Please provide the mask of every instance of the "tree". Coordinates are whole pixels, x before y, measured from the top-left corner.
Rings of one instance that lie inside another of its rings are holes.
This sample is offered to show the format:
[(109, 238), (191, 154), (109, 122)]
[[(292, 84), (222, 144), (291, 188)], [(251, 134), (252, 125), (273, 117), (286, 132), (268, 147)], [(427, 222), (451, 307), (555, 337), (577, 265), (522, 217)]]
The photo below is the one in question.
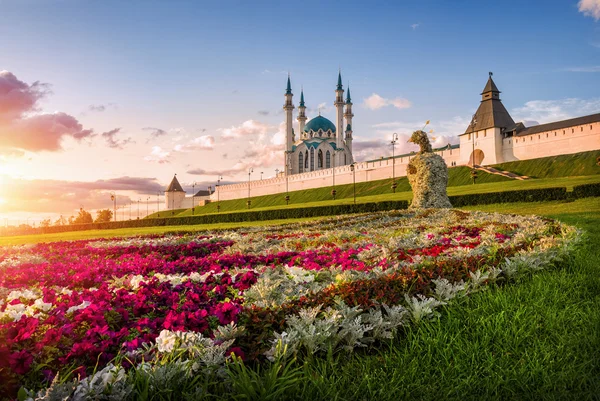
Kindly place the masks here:
[(81, 207), (77, 217), (72, 220), (72, 222), (70, 218), (70, 224), (84, 224), (93, 223), (93, 219), (90, 213), (86, 211), (82, 208)]
[(97, 210), (96, 214), (97, 214), (96, 218), (94, 222), (97, 223), (110, 222), (112, 219), (113, 215), (113, 211), (109, 209), (100, 209), (102, 210)]
[(40, 222), (40, 227), (45, 228), (49, 227), (51, 224), (51, 220), (49, 219), (45, 219)]
[(55, 222), (54, 225), (56, 226), (60, 226), (67, 225), (67, 221), (64, 216), (61, 215)]

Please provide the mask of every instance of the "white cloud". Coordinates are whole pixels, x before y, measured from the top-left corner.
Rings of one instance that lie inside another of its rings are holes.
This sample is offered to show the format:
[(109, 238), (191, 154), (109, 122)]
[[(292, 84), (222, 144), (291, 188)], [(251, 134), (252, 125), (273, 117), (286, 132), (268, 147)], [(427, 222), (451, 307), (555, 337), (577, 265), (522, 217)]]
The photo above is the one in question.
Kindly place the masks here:
[(271, 127), (269, 125), (253, 120), (248, 120), (238, 126), (233, 126), (230, 128), (222, 128), (218, 130), (222, 132), (221, 138), (225, 140), (243, 137), (244, 136), (261, 135), (265, 135)]
[(420, 25), (420, 23), (414, 23), (416, 24), (412, 24), (410, 25), (413, 30), (416, 30)]
[(153, 146), (150, 155), (144, 157), (144, 160), (151, 162), (155, 162), (159, 164), (162, 164), (169, 163), (169, 158), (171, 154), (171, 153), (163, 149), (159, 146)]
[(534, 100), (526, 102), (523, 107), (512, 109), (511, 114), (515, 121), (521, 121), (530, 120), (542, 123), (547, 123), (597, 113), (600, 111), (600, 98), (588, 99), (568, 98), (559, 100)]
[(210, 150), (214, 149), (215, 139), (212, 135), (205, 135), (193, 139), (192, 141), (186, 144), (178, 144), (174, 146), (174, 151), (179, 152), (184, 152), (202, 150)]
[(403, 109), (408, 108), (412, 105), (410, 101), (406, 99), (398, 97), (391, 99), (385, 98), (375, 93), (363, 100), (363, 105), (364, 107), (371, 110), (376, 110), (388, 106), (393, 106), (399, 109)]
[(589, 16), (593, 18), (597, 21), (600, 20), (600, 0), (580, 0), (578, 4), (579, 11), (583, 13), (585, 16)]

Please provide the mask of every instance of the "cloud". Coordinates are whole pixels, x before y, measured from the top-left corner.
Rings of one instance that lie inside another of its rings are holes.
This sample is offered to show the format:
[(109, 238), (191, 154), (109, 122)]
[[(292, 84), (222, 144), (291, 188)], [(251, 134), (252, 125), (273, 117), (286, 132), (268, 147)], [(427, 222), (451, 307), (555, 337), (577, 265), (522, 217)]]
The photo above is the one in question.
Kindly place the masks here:
[(225, 140), (233, 139), (247, 136), (260, 135), (265, 135), (268, 131), (270, 127), (266, 124), (253, 120), (248, 120), (237, 126), (233, 126), (230, 128), (222, 128), (217, 130), (222, 132), (221, 138)]
[(116, 104), (114, 103), (109, 103), (105, 104), (101, 104), (95, 105), (93, 104), (88, 107), (89, 111), (96, 112), (103, 112), (110, 108), (118, 109), (116, 108), (118, 108)]
[(159, 164), (163, 164), (170, 163), (169, 159), (171, 155), (171, 153), (163, 149), (159, 146), (153, 146), (150, 155), (144, 157), (144, 160), (151, 162), (154, 162)]
[(113, 203), (110, 199), (110, 192), (117, 192), (117, 206), (122, 205), (131, 201), (131, 194), (140, 195), (156, 195), (159, 191), (162, 195), (166, 185), (158, 182), (156, 178), (136, 177), (125, 176), (117, 178), (100, 180), (89, 182), (57, 180), (34, 180), (18, 179), (7, 176), (2, 176), (3, 186), (7, 189), (3, 195), (6, 201), (1, 207), (3, 212), (17, 212), (22, 211), (52, 213), (70, 213), (82, 206), (89, 210), (100, 208), (112, 208)]
[(542, 124), (597, 113), (600, 111), (600, 98), (584, 99), (572, 98), (557, 100), (534, 100), (526, 102), (523, 107), (512, 109), (511, 114), (515, 121), (533, 120), (542, 123)]
[(589, 16), (593, 18), (597, 21), (600, 20), (600, 0), (580, 0), (578, 4), (579, 11), (582, 12), (585, 16)]
[(420, 25), (420, 23), (414, 23), (416, 24), (411, 24), (410, 27), (414, 30), (416, 30)]
[(179, 144), (174, 147), (174, 151), (179, 152), (184, 152), (202, 150), (213, 150), (215, 142), (215, 138), (210, 135), (205, 135), (193, 139), (192, 141), (188, 143), (183, 145)]
[[(164, 130), (159, 128), (153, 127), (145, 127), (141, 129), (145, 131), (150, 131), (150, 138), (152, 139), (156, 139), (162, 136), (163, 136), (167, 135), (167, 131)], [(148, 139), (147, 143), (149, 141)]]
[(265, 116), (269, 115), (269, 111), (265, 110), (259, 110), (257, 113), (260, 115)]
[[(61, 142), (63, 138), (70, 137), (76, 140), (80, 140), (94, 136), (93, 130), (84, 128), (74, 116), (61, 112), (41, 114), (38, 102), (51, 93), (49, 85), (36, 81), (30, 85), (20, 80), (12, 73), (8, 71), (0, 71), (0, 149), (20, 151), (57, 151), (62, 149)], [(20, 135), (15, 135), (16, 131)]]
[(117, 149), (123, 149), (126, 145), (130, 143), (134, 143), (131, 137), (122, 140), (116, 139), (116, 135), (121, 131), (121, 128), (115, 128), (115, 129), (102, 133), (101, 136), (105, 139), (107, 144), (110, 148)]
[(575, 72), (593, 73), (600, 72), (600, 66), (589, 66), (585, 67), (575, 67), (565, 68), (564, 71)]
[(363, 104), (364, 107), (371, 110), (376, 110), (388, 106), (393, 106), (399, 109), (411, 108), (412, 103), (408, 100), (403, 98), (397, 97), (392, 99), (384, 98), (374, 92), (372, 95), (364, 99)]

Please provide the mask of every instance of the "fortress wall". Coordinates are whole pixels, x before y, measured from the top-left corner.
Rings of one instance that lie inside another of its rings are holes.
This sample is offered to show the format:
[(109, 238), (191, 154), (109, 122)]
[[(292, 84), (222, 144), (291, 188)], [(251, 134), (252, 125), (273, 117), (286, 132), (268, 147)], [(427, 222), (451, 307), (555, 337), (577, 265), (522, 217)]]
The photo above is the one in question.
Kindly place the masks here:
[(600, 122), (589, 124), (581, 125), (555, 130), (542, 132), (529, 135), (504, 138), (502, 144), (504, 161), (524, 160), (565, 154), (569, 154), (593, 150), (600, 149)]
[[(211, 196), (211, 201), (247, 198), (250, 186), (250, 197), (280, 193), (286, 193), (286, 176), (281, 176), (273, 178), (220, 186)], [(395, 157), (395, 163), (389, 158), (365, 162), (359, 162), (355, 164), (355, 179), (357, 183), (386, 179), (392, 179), (392, 170), (394, 165), (394, 177), (406, 176), (406, 169), (411, 156)], [(324, 187), (329, 187), (333, 186), (334, 174), (333, 169), (324, 169), (315, 171), (291, 175), (287, 177), (287, 187), (289, 192)], [(335, 185), (353, 184), (353, 174), (349, 166), (335, 167)], [(443, 157), (449, 167), (454, 162), (458, 163), (460, 155), (460, 149), (452, 149), (436, 152)]]

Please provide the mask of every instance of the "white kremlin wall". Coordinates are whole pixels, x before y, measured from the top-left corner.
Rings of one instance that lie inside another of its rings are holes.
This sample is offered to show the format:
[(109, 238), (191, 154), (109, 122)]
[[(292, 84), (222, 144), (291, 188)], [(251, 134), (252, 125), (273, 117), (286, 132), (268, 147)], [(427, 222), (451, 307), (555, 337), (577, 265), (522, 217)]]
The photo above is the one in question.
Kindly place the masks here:
[[(248, 197), (248, 191), (250, 187), (250, 197), (280, 193), (286, 193), (286, 176), (280, 176), (275, 178), (218, 186), (216, 192), (211, 195), (211, 201), (236, 199)], [(333, 168), (287, 176), (288, 192), (331, 186), (333, 185)], [(356, 162), (355, 167), (355, 178), (357, 183), (385, 179), (392, 179), (393, 158), (385, 158), (379, 160), (364, 162)], [(353, 174), (349, 165), (335, 168), (335, 185), (353, 184)], [(395, 177), (406, 176), (406, 169), (411, 156), (396, 156), (395, 161)], [(459, 149), (455, 148), (436, 152), (450, 165), (454, 162), (458, 162), (460, 154)]]

